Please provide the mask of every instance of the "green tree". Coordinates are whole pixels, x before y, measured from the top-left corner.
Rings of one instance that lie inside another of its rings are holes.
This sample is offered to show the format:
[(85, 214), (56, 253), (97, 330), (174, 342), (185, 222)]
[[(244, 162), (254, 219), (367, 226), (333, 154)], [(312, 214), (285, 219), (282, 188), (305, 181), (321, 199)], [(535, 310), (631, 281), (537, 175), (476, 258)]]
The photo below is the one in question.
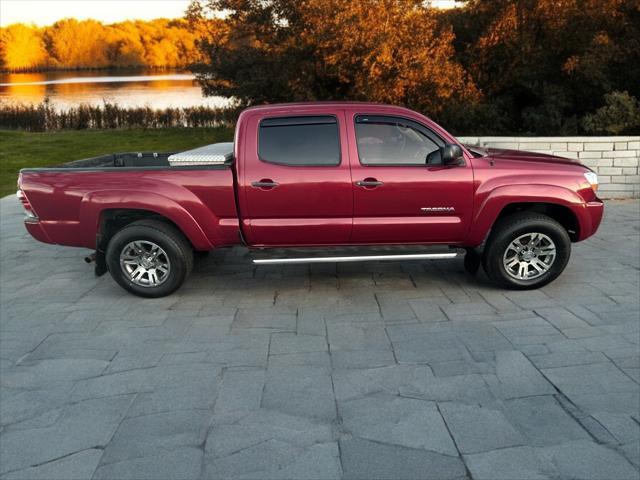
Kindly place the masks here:
[(464, 8), (444, 13), (443, 21), (452, 25), (457, 36), (454, 43), (460, 59), (490, 103), (499, 105), (513, 130), (544, 134), (577, 132), (579, 124), (576, 119), (602, 104), (604, 95), (614, 90), (625, 90), (637, 97), (640, 89), (640, 3), (636, 0), (496, 0), (492, 1), (470, 0)]
[(586, 115), (583, 120), (584, 129), (589, 133), (613, 135), (619, 135), (624, 133), (638, 131), (640, 128), (640, 104), (637, 99), (626, 92), (616, 92), (605, 95), (605, 105), (598, 109), (593, 113)]

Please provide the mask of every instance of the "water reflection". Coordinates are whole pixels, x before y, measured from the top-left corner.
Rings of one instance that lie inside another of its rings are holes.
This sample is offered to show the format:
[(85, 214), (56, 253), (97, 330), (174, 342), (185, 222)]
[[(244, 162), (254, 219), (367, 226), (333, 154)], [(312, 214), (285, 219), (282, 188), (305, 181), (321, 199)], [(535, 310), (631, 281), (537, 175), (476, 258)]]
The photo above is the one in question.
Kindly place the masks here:
[(116, 103), (122, 106), (149, 106), (155, 108), (195, 106), (200, 105), (217, 107), (228, 104), (228, 99), (221, 97), (202, 97), (201, 90), (190, 73), (174, 72), (133, 71), (124, 73), (120, 71), (110, 73), (85, 71), (83, 72), (57, 72), (0, 74), (0, 102), (40, 103), (48, 96), (55, 107), (63, 109), (83, 103), (97, 105), (105, 102)]

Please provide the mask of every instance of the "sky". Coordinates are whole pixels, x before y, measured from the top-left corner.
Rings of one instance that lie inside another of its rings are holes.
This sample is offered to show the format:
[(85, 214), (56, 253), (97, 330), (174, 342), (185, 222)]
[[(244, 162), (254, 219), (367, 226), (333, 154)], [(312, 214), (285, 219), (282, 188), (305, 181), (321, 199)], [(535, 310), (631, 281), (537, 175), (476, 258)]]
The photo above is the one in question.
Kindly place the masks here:
[[(189, 3), (189, 0), (0, 0), (0, 26), (4, 26), (14, 23), (33, 23), (40, 26), (49, 25), (60, 19), (71, 17), (78, 19), (94, 18), (108, 24), (131, 19), (140, 19), (147, 20), (160, 17), (171, 18), (182, 17)], [(444, 7), (453, 6), (454, 0), (433, 0), (434, 5)]]
[(60, 19), (71, 17), (78, 19), (94, 18), (105, 23), (112, 23), (130, 19), (150, 19), (163, 17), (170, 18), (182, 17), (189, 3), (189, 0), (0, 0), (0, 25), (4, 26), (14, 23), (34, 23), (40, 26), (49, 25)]

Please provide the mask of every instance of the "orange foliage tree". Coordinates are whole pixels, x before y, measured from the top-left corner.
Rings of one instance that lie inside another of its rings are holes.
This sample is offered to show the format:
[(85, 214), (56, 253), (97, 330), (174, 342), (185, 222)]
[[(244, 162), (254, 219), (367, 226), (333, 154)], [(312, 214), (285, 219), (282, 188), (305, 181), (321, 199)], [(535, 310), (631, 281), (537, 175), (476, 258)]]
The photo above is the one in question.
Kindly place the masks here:
[[(48, 68), (67, 69), (92, 69), (140, 66), (159, 68), (178, 67), (185, 67), (202, 59), (201, 54), (197, 47), (198, 40), (206, 36), (201, 26), (182, 19), (158, 19), (150, 21), (128, 21), (107, 25), (94, 20), (85, 20), (65, 19), (43, 28), (30, 25), (14, 24), (0, 30), (0, 68), (8, 71), (35, 70)], [(207, 30), (210, 36), (213, 29), (209, 23)]]
[(406, 105), (423, 111), (459, 132), (492, 134), (505, 133), (572, 134), (612, 131), (632, 132), (640, 122), (636, 117), (623, 125), (600, 125), (617, 116), (636, 116), (640, 87), (640, 1), (634, 0), (461, 0), (460, 7), (445, 11), (432, 8), (425, 0), (192, 0), (188, 15), (193, 19), (226, 18), (227, 41), (201, 41), (206, 61), (195, 68), (205, 94), (235, 97), (242, 104), (324, 99), (362, 99)]
[(63, 69), (78, 68), (104, 68), (108, 66), (107, 50), (108, 46), (105, 29), (101, 23), (94, 20), (79, 21), (74, 19), (66, 19), (57, 22), (52, 26), (44, 31), (45, 42), (50, 53), (55, 66)]
[(341, 0), (272, 0), (264, 2), (245, 0), (208, 0), (192, 3), (191, 17), (198, 19), (223, 11), (227, 13), (229, 40), (223, 43), (203, 42), (202, 47), (207, 61), (197, 67), (196, 71), (206, 93), (234, 97), (244, 104), (297, 100), (336, 99), (361, 99), (407, 105), (437, 114), (448, 104), (475, 103), (482, 97), (460, 64), (453, 57), (451, 28), (442, 28), (432, 10), (420, 0), (345, 1)]
[(35, 68), (43, 68), (49, 65), (49, 56), (44, 44), (41, 31), (33, 26), (18, 24), (14, 24), (0, 30), (0, 68), (11, 70), (23, 70)]

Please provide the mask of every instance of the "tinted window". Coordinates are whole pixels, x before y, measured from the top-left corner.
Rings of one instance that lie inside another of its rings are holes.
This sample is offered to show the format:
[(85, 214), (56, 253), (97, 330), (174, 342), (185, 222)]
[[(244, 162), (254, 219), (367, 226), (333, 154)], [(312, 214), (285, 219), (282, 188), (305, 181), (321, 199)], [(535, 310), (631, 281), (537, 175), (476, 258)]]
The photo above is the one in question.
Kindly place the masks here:
[(265, 119), (260, 123), (258, 152), (260, 159), (270, 163), (297, 166), (334, 166), (340, 164), (340, 145), (337, 120), (333, 116), (315, 116), (313, 117), (289, 117)]
[(358, 116), (356, 120), (356, 132), (358, 151), (361, 164), (366, 165), (414, 165), (441, 164), (440, 147), (445, 144), (434, 135), (428, 133), (427, 129), (414, 122), (391, 117), (369, 116)]

